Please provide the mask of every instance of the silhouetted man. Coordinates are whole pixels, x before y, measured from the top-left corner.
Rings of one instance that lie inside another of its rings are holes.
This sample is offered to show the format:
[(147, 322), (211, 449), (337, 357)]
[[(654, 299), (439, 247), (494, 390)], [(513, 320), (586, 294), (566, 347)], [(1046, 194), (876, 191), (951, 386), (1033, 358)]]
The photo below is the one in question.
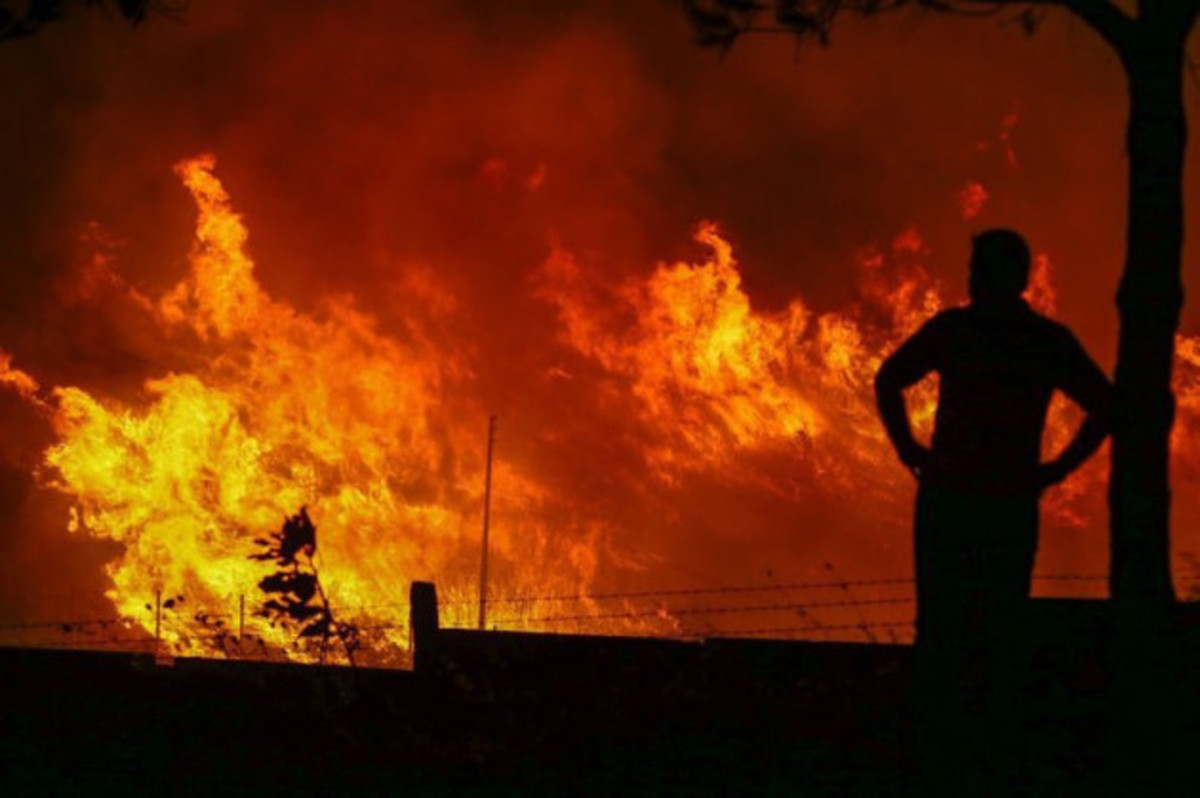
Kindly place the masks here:
[[(936, 758), (936, 768), (953, 778), (965, 754), (976, 753), (1011, 768), (1016, 726), (1011, 713), (1021, 702), (1022, 638), (1038, 535), (1038, 503), (1042, 490), (1063, 480), (1096, 450), (1108, 432), (1111, 384), (1067, 328), (1034, 312), (1021, 297), (1027, 285), (1031, 252), (1021, 235), (1007, 230), (992, 230), (974, 237), (969, 280), (970, 304), (938, 313), (884, 362), (876, 378), (877, 402), (886, 430), (900, 458), (919, 480), (915, 517), (915, 557), (917, 588), (917, 702), (922, 759)], [(1082, 407), (1088, 416), (1068, 446), (1052, 461), (1040, 463), (1042, 436), (1051, 395), (1057, 388)], [(912, 433), (902, 391), (932, 372), (939, 374), (939, 398), (931, 448), (919, 444)], [(981, 656), (987, 691), (981, 717), (987, 751), (963, 742), (972, 737), (966, 676), (971, 658)]]

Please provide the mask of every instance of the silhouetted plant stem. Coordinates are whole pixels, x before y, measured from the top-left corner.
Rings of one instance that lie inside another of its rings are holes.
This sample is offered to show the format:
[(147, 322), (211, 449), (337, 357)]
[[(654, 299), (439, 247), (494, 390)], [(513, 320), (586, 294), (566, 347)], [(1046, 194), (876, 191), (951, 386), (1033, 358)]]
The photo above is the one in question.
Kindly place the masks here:
[[(336, 622), (330, 603), (321, 583), (314, 558), (317, 546), (316, 529), (303, 506), (297, 515), (286, 518), (280, 531), (255, 541), (264, 550), (250, 555), (250, 559), (275, 562), (280, 569), (259, 581), (260, 590), (276, 596), (265, 601), (260, 614), (276, 622), (300, 624), (297, 639), (321, 636), (320, 660), (323, 664), (330, 635), (336, 635), (341, 642), (351, 666), (355, 665), (353, 650), (358, 646), (358, 628), (353, 624)], [(300, 554), (306, 559), (306, 568), (301, 567)], [(313, 606), (313, 598), (320, 599), (320, 606)]]
[(309, 554), (308, 559), (309, 566), (315, 577), (316, 589), (323, 606), (324, 612), (329, 621), (328, 627), (325, 631), (322, 638), (321, 661), (323, 661), (331, 630), (342, 644), (348, 661), (352, 667), (356, 666), (352, 648), (348, 639), (348, 629), (334, 618), (331, 606), (319, 578), (319, 573), (313, 556)]

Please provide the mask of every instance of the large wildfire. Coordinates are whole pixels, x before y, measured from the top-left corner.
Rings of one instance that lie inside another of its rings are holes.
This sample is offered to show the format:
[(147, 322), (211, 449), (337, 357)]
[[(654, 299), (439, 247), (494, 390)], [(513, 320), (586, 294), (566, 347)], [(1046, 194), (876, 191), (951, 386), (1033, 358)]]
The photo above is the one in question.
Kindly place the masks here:
[[(488, 628), (573, 633), (909, 640), (913, 615), (911, 518), (914, 483), (887, 446), (871, 388), (880, 361), (936, 311), (963, 301), (969, 234), (998, 225), (1023, 231), (1037, 253), (1030, 303), (1070, 325), (1102, 366), (1112, 367), (1124, 212), (1124, 82), (1103, 45), (1053, 25), (1028, 38), (1005, 26), (928, 16), (914, 29), (846, 24), (829, 50), (795, 52), (785, 37), (763, 37), (721, 59), (695, 46), (676, 3), (466, 3), (252, 4), (215, 0), (190, 8), (187, 22), (120, 31), (91, 14), (0, 50), (14, 98), (0, 128), (7, 161), (0, 244), (0, 644), (123, 647), (191, 655), (344, 661), (343, 647), (263, 612), (276, 562), (253, 558), (303, 507), (317, 530), (312, 569), (334, 618), (358, 631), (357, 663), (403, 664), (409, 655), (408, 594), (412, 580), (436, 582), (444, 625), (477, 625), (489, 418), (496, 415), (486, 614)], [(1107, 566), (1104, 452), (1045, 498), (1035, 593), (1103, 597)], [(1173, 566), (1181, 595), (1195, 595), (1200, 507), (1200, 336), (1189, 304), (1177, 355), (1178, 419), (1174, 438)], [(932, 378), (907, 395), (920, 435), (929, 436), (938, 387)], [(1054, 402), (1044, 449), (1061, 447), (1079, 419), (1068, 401)]]
[[(249, 556), (257, 539), (306, 506), (320, 529), (316, 565), (332, 607), (358, 624), (381, 659), (399, 659), (407, 646), (405, 591), (412, 578), (436, 578), (443, 592), (445, 624), (471, 625), (484, 484), (481, 424), (488, 406), (471, 392), (471, 363), (429, 329), (413, 328), (406, 341), (387, 334), (349, 298), (333, 299), (317, 312), (305, 314), (266, 292), (246, 251), (248, 230), (215, 174), (215, 158), (205, 155), (180, 163), (176, 170), (197, 206), (196, 232), (186, 277), (157, 299), (127, 288), (129, 298), (197, 368), (161, 373), (146, 381), (140, 400), (124, 401), (68, 386), (46, 390), (3, 355), (3, 384), (49, 418), (58, 441), (44, 455), (43, 483), (71, 498), (70, 530), (122, 545), (109, 567), (110, 598), (125, 635), (137, 630), (182, 654), (228, 653), (245, 647), (244, 617), (233, 621), (232, 608), (249, 598), (252, 610), (263, 601), (255, 586), (267, 571)], [(562, 361), (549, 380), (590, 380), (587, 391), (598, 406), (614, 405), (624, 423), (615, 446), (632, 447), (645, 472), (645, 489), (666, 496), (689, 478), (753, 487), (788, 505), (848, 497), (866, 508), (861, 518), (903, 512), (910, 481), (889, 450), (873, 407), (872, 378), (884, 356), (945, 303), (922, 263), (926, 247), (913, 229), (861, 257), (859, 302), (844, 312), (815, 313), (798, 298), (773, 313), (754, 309), (743, 287), (733, 248), (715, 223), (704, 222), (695, 235), (707, 255), (698, 263), (660, 264), (649, 272), (615, 283), (560, 249), (531, 275), (530, 290), (556, 312)], [(694, 634), (701, 607), (639, 602), (635, 593), (601, 606), (596, 580), (601, 564), (634, 572), (647, 566), (613, 548), (607, 518), (586, 516), (589, 498), (558, 494), (544, 470), (559, 464), (513, 464), (500, 454), (495, 477), (495, 580), (489, 587), (493, 624), (504, 628), (589, 631), (615, 633)], [(1178, 457), (1189, 462), (1195, 450), (1200, 339), (1180, 339)], [(1082, 498), (1100, 489), (1103, 467), (1095, 464), (1050, 497), (1051, 524), (1083, 524)], [(870, 634), (862, 606), (904, 604), (903, 594), (859, 587), (856, 601), (813, 600), (851, 613), (849, 626)], [(295, 629), (257, 622), (253, 639), (262, 650), (312, 656), (294, 643)], [(932, 379), (911, 392), (910, 403), (920, 433), (928, 436), (937, 392)], [(1039, 256), (1029, 299), (1044, 312), (1054, 313), (1054, 291), (1048, 260)], [(1062, 446), (1076, 420), (1057, 405), (1051, 419), (1046, 448)], [(737, 632), (744, 618), (703, 630)], [(562, 530), (563, 508), (572, 508), (574, 529)], [(581, 597), (564, 612), (564, 597)]]

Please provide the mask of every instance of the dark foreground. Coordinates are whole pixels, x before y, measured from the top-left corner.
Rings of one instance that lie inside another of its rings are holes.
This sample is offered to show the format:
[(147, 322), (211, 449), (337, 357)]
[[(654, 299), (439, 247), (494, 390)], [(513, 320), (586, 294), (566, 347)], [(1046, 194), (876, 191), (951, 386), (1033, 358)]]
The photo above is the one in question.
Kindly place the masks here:
[[(144, 655), (0, 649), (0, 791), (9, 795), (83, 792), (331, 794), (462, 793), (906, 794), (911, 792), (910, 648), (899, 646), (710, 640), (703, 643), (441, 631), (436, 656), (414, 672), (179, 659), (165, 667)], [(1031, 785), (1038, 794), (1095, 794), (1105, 792), (1107, 746), (1103, 603), (1040, 601), (1036, 676), (1028, 714)], [(1189, 743), (1200, 738), (1194, 726), (1181, 729)]]

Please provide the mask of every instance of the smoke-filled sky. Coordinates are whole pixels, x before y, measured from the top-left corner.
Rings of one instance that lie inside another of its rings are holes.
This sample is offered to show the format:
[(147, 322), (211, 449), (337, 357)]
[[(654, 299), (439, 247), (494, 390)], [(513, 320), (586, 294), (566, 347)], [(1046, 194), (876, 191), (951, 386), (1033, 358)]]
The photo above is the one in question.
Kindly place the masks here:
[[(857, 495), (792, 496), (701, 472), (658, 485), (624, 439), (642, 428), (594, 429), (622, 418), (597, 408), (627, 388), (614, 364), (563, 344), (562, 305), (545, 300), (547, 263), (557, 251), (612, 287), (649, 275), (658, 262), (702, 261), (708, 251), (692, 239), (699, 222), (713, 220), (732, 243), (750, 302), (761, 313), (781, 313), (798, 297), (813, 313), (844, 312), (860, 300), (862, 259), (914, 229), (922, 242), (920, 260), (951, 303), (963, 299), (969, 234), (993, 225), (1020, 228), (1053, 266), (1058, 313), (1107, 370), (1112, 366), (1116, 328), (1113, 298), (1123, 250), (1125, 92), (1119, 65), (1084, 24), (1053, 13), (1034, 37), (1004, 22), (907, 14), (841, 23), (830, 48), (798, 47), (787, 37), (747, 38), (724, 58), (695, 46), (677, 4), (665, 2), (349, 2), (196, 0), (181, 19), (156, 17), (135, 31), (99, 13), (80, 13), (30, 39), (0, 44), (0, 74), (7, 91), (0, 123), (4, 168), (0, 190), (0, 347), (44, 386), (75, 385), (113, 401), (142, 402), (144, 378), (196, 368), (130, 296), (159, 297), (186, 276), (196, 210), (171, 167), (184, 158), (212, 152), (221, 180), (251, 232), (247, 249), (264, 292), (306, 314), (344, 296), (400, 343), (429, 342), (468, 389), (482, 442), (488, 410), (501, 415), (498, 455), (559, 499), (543, 516), (586, 538), (602, 528), (601, 563), (588, 586), (735, 584), (781, 575), (801, 578), (832, 563), (845, 576), (908, 573), (905, 519), (847, 513)], [(0, 609), (10, 616), (38, 615), (42, 587), (99, 603), (118, 544), (67, 533), (65, 498), (34, 486), (42, 452), (56, 437), (49, 423), (13, 394), (0, 392), (3, 462), (0, 478)], [(1106, 546), (1103, 517), (1056, 533), (1051, 571), (1103, 569)], [(990, 196), (979, 215), (964, 222), (959, 192), (978, 181)], [(1184, 311), (1184, 333), (1200, 333), (1200, 316), (1193, 302)], [(752, 473), (792, 467), (776, 453)], [(1197, 279), (1192, 235), (1184, 281)], [(1186, 101), (1194, 113), (1200, 94), (1189, 80)], [(1176, 548), (1196, 540), (1180, 527)], [(1188, 230), (1200, 225), (1193, 201)]]

